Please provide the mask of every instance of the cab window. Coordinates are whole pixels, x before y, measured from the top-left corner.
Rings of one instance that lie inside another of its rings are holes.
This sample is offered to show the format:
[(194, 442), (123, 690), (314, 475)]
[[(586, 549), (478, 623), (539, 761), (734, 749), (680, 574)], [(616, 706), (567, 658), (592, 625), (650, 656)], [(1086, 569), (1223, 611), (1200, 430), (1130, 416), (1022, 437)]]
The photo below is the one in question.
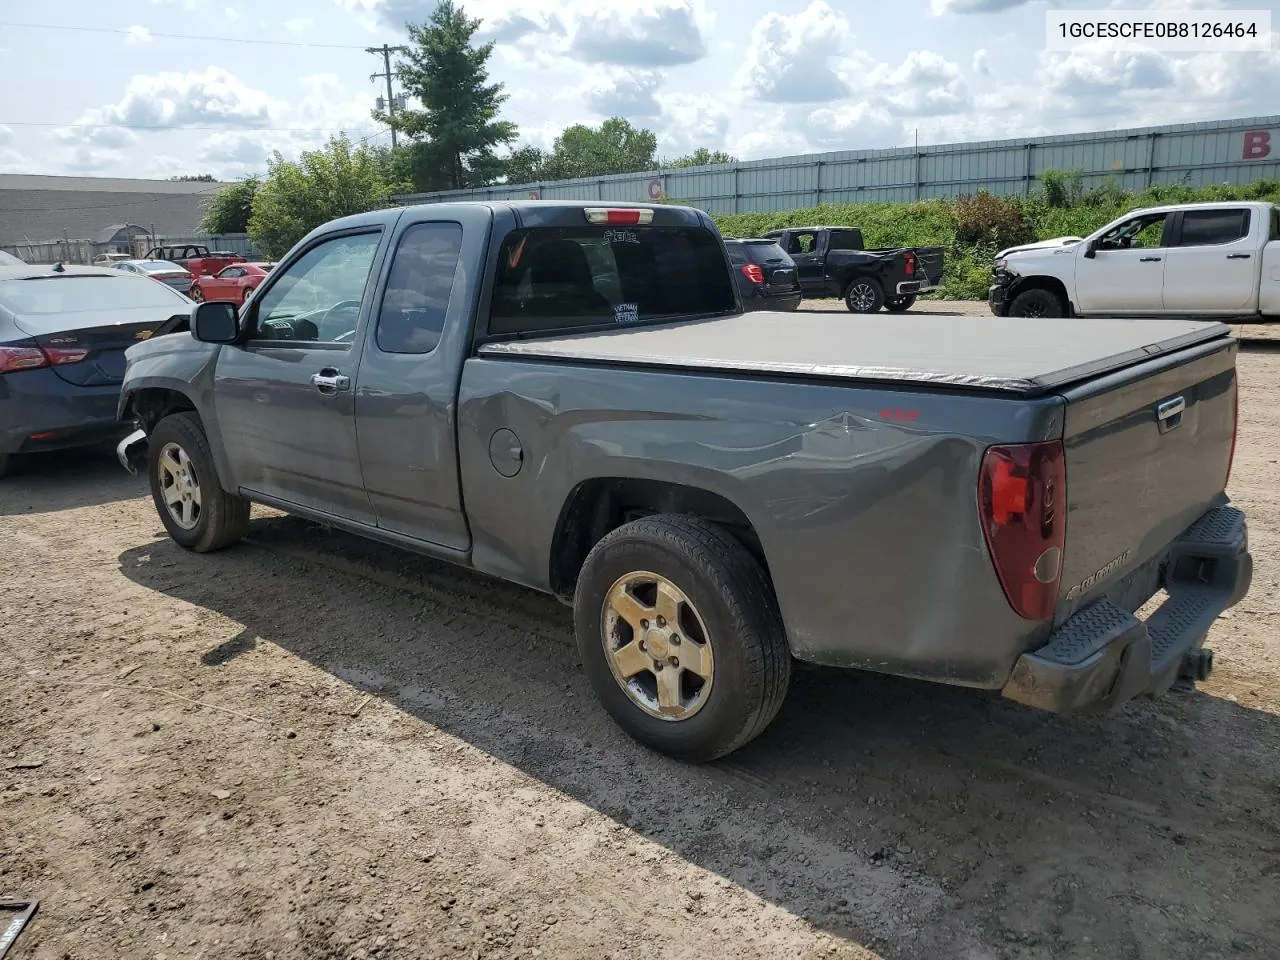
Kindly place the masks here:
[(380, 241), (380, 232), (369, 232), (329, 238), (312, 247), (280, 274), (272, 286), (256, 299), (251, 337), (255, 339), (331, 343), (350, 343), (353, 338), (372, 263)]

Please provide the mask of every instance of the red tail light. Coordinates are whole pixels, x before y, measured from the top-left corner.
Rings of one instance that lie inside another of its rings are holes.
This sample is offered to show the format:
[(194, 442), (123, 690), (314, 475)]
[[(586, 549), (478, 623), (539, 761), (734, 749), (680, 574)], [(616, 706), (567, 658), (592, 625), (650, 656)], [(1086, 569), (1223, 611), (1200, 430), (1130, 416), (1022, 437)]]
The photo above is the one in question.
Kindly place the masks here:
[(911, 252), (905, 253), (906, 275), (909, 276), (913, 276), (916, 268), (916, 255)]
[(760, 285), (766, 282), (762, 268), (757, 264), (747, 264), (741, 267), (741, 271), (748, 280), (754, 284)]
[(1238, 434), (1239, 402), (1238, 375), (1233, 382), (1233, 420), (1232, 437), (1226, 475), (1224, 482), (1224, 489), (1229, 482), (1232, 470)]
[(650, 209), (622, 208), (586, 208), (584, 212), (588, 222), (595, 224), (608, 224), (629, 225), (648, 224), (652, 223), (654, 211)]
[(978, 494), (979, 515), (989, 553), (1008, 602), (1019, 615), (1030, 620), (1050, 619), (1056, 606), (1065, 540), (1066, 498), (1065, 455), (1060, 440), (1038, 443), (988, 447), (981, 465)]
[(49, 366), (57, 366), (81, 362), (88, 356), (89, 350), (81, 348), (43, 348), (31, 346), (0, 346), (0, 374), (43, 368)]

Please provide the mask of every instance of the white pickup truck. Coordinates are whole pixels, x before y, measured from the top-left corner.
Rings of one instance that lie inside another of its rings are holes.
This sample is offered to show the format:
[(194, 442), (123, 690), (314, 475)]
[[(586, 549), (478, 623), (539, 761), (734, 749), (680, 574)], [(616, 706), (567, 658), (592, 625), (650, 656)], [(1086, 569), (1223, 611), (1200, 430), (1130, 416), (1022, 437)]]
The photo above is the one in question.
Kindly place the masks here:
[(1265, 202), (1223, 202), (1174, 205), (1133, 210), (1084, 238), (1061, 238), (999, 252), (995, 260), (988, 301), (995, 316), (1037, 317), (1158, 315), (1280, 318), (1280, 207)]

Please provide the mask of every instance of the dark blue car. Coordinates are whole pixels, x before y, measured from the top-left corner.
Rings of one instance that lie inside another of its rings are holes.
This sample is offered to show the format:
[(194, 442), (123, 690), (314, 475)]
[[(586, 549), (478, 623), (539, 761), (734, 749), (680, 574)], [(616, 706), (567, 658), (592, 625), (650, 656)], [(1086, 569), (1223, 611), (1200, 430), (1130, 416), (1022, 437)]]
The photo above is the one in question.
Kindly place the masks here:
[(733, 238), (724, 241), (734, 271), (744, 310), (795, 311), (803, 299), (795, 261), (772, 239), (741, 239)]
[(58, 264), (53, 266), (0, 266), (0, 477), (11, 467), (17, 454), (91, 445), (127, 434), (128, 426), (117, 419), (117, 400), (125, 366), (124, 349), (153, 335), (164, 323), (188, 318), (192, 302), (169, 287), (146, 277), (109, 269)]

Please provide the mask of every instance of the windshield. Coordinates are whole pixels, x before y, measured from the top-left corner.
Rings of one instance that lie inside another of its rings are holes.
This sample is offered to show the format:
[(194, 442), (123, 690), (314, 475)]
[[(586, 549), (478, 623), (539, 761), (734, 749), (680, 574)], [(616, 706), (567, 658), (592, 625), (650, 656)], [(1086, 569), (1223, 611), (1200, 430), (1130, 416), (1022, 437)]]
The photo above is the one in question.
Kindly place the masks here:
[(724, 249), (715, 234), (703, 228), (642, 226), (538, 228), (515, 231), (506, 238), (501, 249), (489, 330), (495, 336), (583, 329), (621, 323), (630, 324), (736, 312), (735, 290), (726, 267)]
[(94, 312), (151, 307), (173, 309), (189, 301), (168, 287), (145, 278), (123, 274), (119, 276), (73, 275), (58, 277), (38, 277), (0, 281), (0, 304), (17, 314), (29, 316), (84, 312)]

